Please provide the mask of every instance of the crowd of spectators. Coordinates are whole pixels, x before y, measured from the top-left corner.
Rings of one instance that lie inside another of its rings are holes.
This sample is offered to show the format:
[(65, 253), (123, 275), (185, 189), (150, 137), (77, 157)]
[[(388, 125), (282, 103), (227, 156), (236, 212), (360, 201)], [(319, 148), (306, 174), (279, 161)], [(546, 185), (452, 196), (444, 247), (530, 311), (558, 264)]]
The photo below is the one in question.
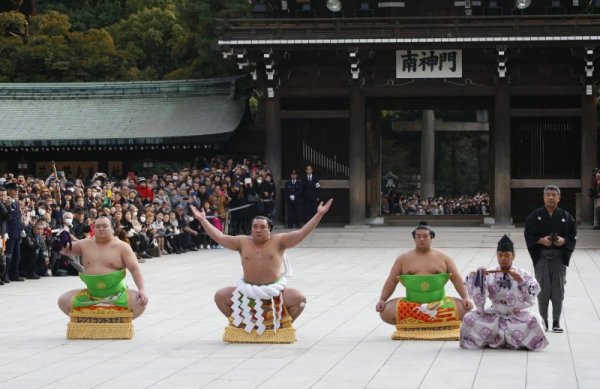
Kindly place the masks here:
[(479, 192), (473, 196), (467, 195), (438, 196), (434, 197), (423, 198), (416, 194), (407, 196), (399, 192), (392, 191), (382, 195), (382, 214), (413, 215), (419, 216), (428, 215), (455, 215), (468, 214), (489, 215), (489, 194), (484, 192)]
[[(115, 233), (120, 239), (129, 243), (141, 262), (151, 257), (220, 247), (208, 237), (197, 220), (191, 217), (190, 205), (204, 209), (212, 225), (233, 235), (250, 233), (251, 221), (258, 213), (272, 218), (276, 190), (270, 170), (259, 161), (214, 158), (209, 161), (204, 159), (194, 163), (194, 167), (143, 176), (130, 172), (124, 177), (110, 177), (105, 173), (97, 172), (91, 177), (64, 177), (58, 172), (47, 177), (36, 177), (32, 175), (7, 173), (0, 177), (0, 252), (5, 264), (12, 261), (12, 269), (0, 269), (0, 282), (22, 281), (23, 277), (33, 279), (49, 275), (78, 274), (72, 260), (52, 251), (51, 246), (58, 232), (67, 227), (74, 238), (83, 239), (94, 236), (94, 220), (100, 215), (108, 216), (113, 221)], [(17, 206), (20, 212), (19, 233), (12, 243), (7, 233), (11, 223), (10, 216)], [(10, 241), (11, 253), (4, 253), (6, 246)], [(12, 250), (17, 240), (20, 250)]]

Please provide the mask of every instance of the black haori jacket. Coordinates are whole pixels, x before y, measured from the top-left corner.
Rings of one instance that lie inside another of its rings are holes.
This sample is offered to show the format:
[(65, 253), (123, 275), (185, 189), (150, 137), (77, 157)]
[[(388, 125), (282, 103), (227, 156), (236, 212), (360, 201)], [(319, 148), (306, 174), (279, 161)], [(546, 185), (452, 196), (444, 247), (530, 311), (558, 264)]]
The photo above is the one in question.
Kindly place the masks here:
[(562, 237), (566, 240), (565, 244), (559, 248), (562, 254), (563, 263), (568, 267), (571, 256), (576, 244), (576, 224), (574, 219), (568, 212), (561, 208), (557, 208), (551, 217), (545, 207), (541, 207), (532, 212), (526, 219), (524, 234), (528, 250), (533, 261), (534, 265), (540, 257), (540, 251), (542, 246), (536, 242), (542, 237), (550, 235), (554, 233)]

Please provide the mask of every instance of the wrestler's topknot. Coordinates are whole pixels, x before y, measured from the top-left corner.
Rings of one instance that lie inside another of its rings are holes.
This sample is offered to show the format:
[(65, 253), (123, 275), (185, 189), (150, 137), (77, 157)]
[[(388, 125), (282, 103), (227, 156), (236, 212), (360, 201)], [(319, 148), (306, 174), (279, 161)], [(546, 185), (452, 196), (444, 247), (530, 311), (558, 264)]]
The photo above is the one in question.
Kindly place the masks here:
[(415, 238), (417, 229), (418, 230), (425, 230), (429, 231), (429, 233), (432, 239), (435, 238), (435, 233), (431, 228), (427, 222), (428, 221), (421, 221), (417, 224), (419, 225), (412, 231), (412, 237)]

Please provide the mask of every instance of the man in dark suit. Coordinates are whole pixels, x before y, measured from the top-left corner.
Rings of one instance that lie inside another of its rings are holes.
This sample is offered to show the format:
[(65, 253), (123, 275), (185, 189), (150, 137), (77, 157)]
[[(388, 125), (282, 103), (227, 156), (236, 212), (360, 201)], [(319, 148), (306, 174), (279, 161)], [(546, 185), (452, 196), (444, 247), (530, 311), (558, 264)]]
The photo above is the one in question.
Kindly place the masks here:
[(302, 205), (303, 199), (302, 188), (302, 182), (298, 180), (296, 171), (292, 170), (290, 174), (290, 179), (286, 182), (285, 187), (286, 204), (287, 224), (288, 229), (293, 227), (300, 228), (302, 221)]
[(5, 282), (14, 281), (24, 281), (24, 278), (20, 277), (19, 271), (21, 236), (23, 229), (21, 223), (21, 216), (18, 199), (18, 192), (16, 183), (12, 183), (5, 184), (10, 203), (8, 207), (9, 215), (8, 214), (7, 227), (8, 239), (6, 243), (5, 258), (6, 256), (6, 270), (3, 281)]
[(311, 165), (307, 165), (305, 171), (306, 173), (303, 179), (303, 184), (302, 191), (303, 189), (304, 209), (304, 221), (305, 223), (313, 217), (316, 213), (319, 202), (320, 193), (320, 186), (318, 178), (314, 174), (313, 169)]
[(4, 285), (4, 279), (6, 275), (6, 260), (5, 256), (4, 249), (5, 240), (7, 236), (7, 225), (9, 212), (8, 210), (10, 206), (10, 201), (8, 197), (6, 189), (4, 186), (0, 186), (0, 285)]

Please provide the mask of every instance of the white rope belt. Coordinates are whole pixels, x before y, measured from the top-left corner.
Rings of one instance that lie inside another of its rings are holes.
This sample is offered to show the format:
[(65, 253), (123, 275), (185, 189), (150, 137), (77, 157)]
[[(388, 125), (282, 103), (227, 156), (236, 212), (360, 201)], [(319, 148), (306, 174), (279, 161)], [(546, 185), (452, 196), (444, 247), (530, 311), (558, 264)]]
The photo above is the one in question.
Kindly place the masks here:
[[(281, 325), (281, 319), (284, 303), (282, 293), (287, 283), (287, 278), (292, 277), (293, 273), (288, 257), (285, 253), (283, 256), (282, 275), (280, 279), (272, 284), (264, 285), (256, 285), (250, 284), (241, 279), (238, 282), (236, 289), (233, 291), (231, 299), (233, 312), (232, 313), (233, 323), (236, 327), (243, 323), (245, 324), (245, 331), (249, 333), (256, 328), (258, 334), (262, 334), (266, 328), (264, 322), (262, 305), (260, 301), (257, 301), (254, 308), (256, 311), (256, 318), (253, 318), (249, 304), (250, 299), (259, 300), (271, 300), (271, 304), (273, 312), (273, 328), (275, 332)], [(274, 297), (281, 296), (279, 308), (276, 313), (275, 307)]]
[[(287, 277), (281, 277), (277, 282), (266, 285), (256, 285), (250, 284), (241, 279), (239, 280), (236, 288), (232, 294), (231, 300), (233, 303), (232, 310), (233, 325), (238, 326), (243, 323), (245, 326), (245, 331), (249, 333), (255, 328), (257, 333), (262, 335), (266, 328), (264, 321), (262, 304), (260, 300), (270, 300), (273, 312), (273, 328), (275, 332), (281, 325), (281, 319), (283, 304), (282, 292), (285, 288), (287, 281)], [(256, 315), (251, 314), (250, 299), (255, 300), (255, 307)], [(279, 306), (277, 312), (273, 298), (281, 296)]]

